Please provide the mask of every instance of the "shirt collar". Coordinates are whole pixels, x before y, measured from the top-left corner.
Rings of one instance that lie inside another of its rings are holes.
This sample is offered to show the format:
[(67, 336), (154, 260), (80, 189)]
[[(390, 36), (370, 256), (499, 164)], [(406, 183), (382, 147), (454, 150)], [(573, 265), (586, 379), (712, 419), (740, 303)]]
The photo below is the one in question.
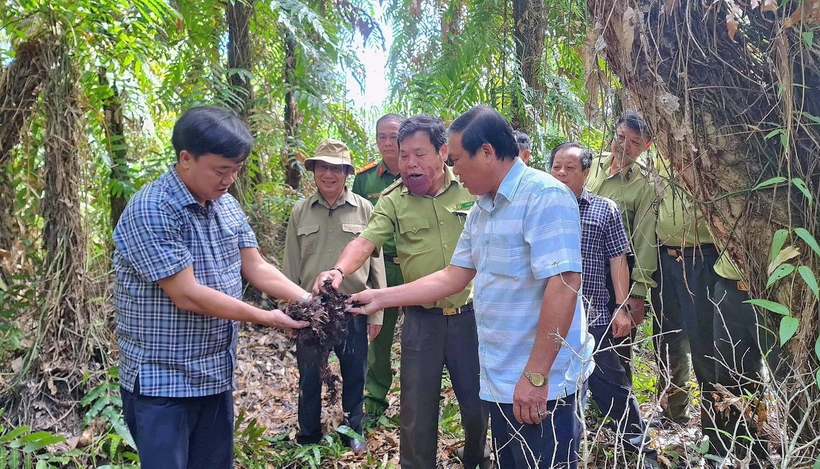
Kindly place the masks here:
[[(168, 174), (169, 186), (171, 190), (171, 196), (178, 201), (185, 207), (192, 205), (196, 205), (201, 206), (196, 200), (179, 176), (176, 170), (176, 162), (170, 168), (167, 174)], [(212, 205), (210, 202), (216, 202), (214, 201), (206, 201), (206, 207)]]
[(491, 211), (498, 197), (501, 196), (507, 200), (512, 201), (528, 168), (526, 164), (521, 160), (516, 158), (514, 163), (502, 181), (496, 194), (495, 201), (489, 193), (483, 195), (478, 198), (477, 204), (483, 209), (487, 211)]
[(395, 178), (398, 175), (393, 175), (388, 168), (384, 162), (383, 158), (377, 165), (377, 169), (379, 177), (382, 177), (385, 173)]
[[(357, 200), (351, 195), (351, 193), (346, 186), (343, 193), (337, 202), (335, 207), (332, 207), (335, 209), (345, 204), (348, 204), (354, 206), (358, 206), (359, 204)], [(326, 200), (322, 197), (320, 192), (318, 190), (309, 198), (309, 205), (312, 206), (317, 203), (318, 203), (329, 209), (330, 209)]]
[(593, 199), (593, 194), (584, 186), (582, 190), (582, 193), (577, 198), (579, 203), (583, 201), (584, 202), (588, 204), (591, 204)]
[(636, 167), (640, 168), (638, 161), (634, 161), (630, 164), (620, 169), (619, 172), (613, 175), (609, 173), (612, 161), (615, 156), (611, 153), (604, 153), (605, 157), (600, 160), (599, 169), (604, 171), (607, 179), (618, 175), (627, 181), (629, 181)]

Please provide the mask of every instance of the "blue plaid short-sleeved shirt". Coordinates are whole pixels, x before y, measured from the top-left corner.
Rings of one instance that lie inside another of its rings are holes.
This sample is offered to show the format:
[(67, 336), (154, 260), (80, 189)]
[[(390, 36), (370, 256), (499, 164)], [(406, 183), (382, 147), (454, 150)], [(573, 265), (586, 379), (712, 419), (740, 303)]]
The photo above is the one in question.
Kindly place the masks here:
[[(545, 290), (549, 278), (564, 272), (582, 272), (580, 239), (581, 231), (577, 201), (567, 187), (546, 173), (528, 167), (518, 159), (503, 180), (494, 199), (489, 194), (481, 196), (471, 209), (451, 262), (455, 266), (476, 270), (474, 296), (478, 337), (481, 381), (480, 398), (491, 402), (512, 403), (514, 389), (528, 360), (534, 344)], [(592, 372), (594, 341), (588, 331), (582, 303), (579, 294), (570, 328), (549, 373), (549, 400), (575, 393)]]
[(584, 188), (578, 200), (582, 228), (581, 249), (583, 265), (582, 286), (583, 297), (590, 327), (608, 326), (612, 317), (612, 311), (608, 311), (609, 294), (606, 287), (606, 276), (609, 260), (629, 251), (629, 243), (617, 204), (610, 199), (593, 194)]
[(197, 397), (211, 395), (233, 389), (238, 324), (234, 321), (202, 315), (178, 309), (157, 282), (192, 265), (197, 282), (236, 298), (242, 295), (240, 248), (258, 247), (256, 239), (237, 201), (227, 194), (205, 206), (198, 204), (172, 167), (167, 173), (135, 194), (129, 202), (114, 231), (115, 304), (116, 328), (120, 353), (120, 383), (127, 390), (133, 392), (135, 380), (139, 377), (140, 394), (151, 396), (176, 397)]

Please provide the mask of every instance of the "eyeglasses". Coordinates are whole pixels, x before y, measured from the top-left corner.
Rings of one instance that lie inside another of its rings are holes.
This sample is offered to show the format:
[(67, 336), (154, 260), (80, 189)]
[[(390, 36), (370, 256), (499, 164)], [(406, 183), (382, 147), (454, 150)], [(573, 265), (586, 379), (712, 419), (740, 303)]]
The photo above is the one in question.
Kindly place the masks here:
[(314, 164), (314, 172), (318, 173), (325, 172), (329, 171), (335, 174), (343, 174), (346, 170), (345, 166), (339, 165), (324, 165)]

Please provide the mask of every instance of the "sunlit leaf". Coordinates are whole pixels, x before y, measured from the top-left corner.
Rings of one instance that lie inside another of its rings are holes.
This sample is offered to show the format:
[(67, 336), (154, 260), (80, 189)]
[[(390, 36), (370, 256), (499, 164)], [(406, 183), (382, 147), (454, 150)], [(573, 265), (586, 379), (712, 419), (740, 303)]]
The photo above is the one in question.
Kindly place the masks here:
[(780, 325), (779, 334), (781, 346), (783, 346), (787, 341), (793, 337), (797, 330), (799, 326), (799, 319), (794, 317), (786, 316), (781, 318)]
[(818, 288), (818, 283), (814, 273), (808, 266), (798, 266), (798, 272), (810, 289), (814, 294), (816, 298), (820, 299), (820, 291)]
[(766, 285), (767, 289), (769, 287), (779, 280), (791, 274), (795, 270), (795, 266), (791, 264), (782, 264), (776, 268), (767, 281)]
[(784, 305), (773, 301), (762, 299), (752, 299), (744, 301), (744, 302), (767, 310), (784, 316), (789, 316), (790, 314), (789, 309)]
[(810, 246), (815, 253), (820, 257), (820, 247), (818, 243), (814, 237), (805, 228), (799, 227), (794, 229), (795, 234), (803, 240), (806, 244)]
[(769, 265), (767, 269), (767, 274), (770, 275), (775, 271), (775, 269), (783, 263), (800, 255), (800, 250), (793, 246), (789, 246), (789, 247), (782, 249), (774, 259)]

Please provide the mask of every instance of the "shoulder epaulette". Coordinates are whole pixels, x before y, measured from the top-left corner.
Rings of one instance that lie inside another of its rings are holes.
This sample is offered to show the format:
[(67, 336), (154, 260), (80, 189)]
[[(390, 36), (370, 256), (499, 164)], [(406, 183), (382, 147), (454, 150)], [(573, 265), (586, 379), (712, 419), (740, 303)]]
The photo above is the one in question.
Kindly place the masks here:
[(379, 162), (375, 161), (367, 164), (363, 166), (358, 168), (355, 170), (355, 174), (359, 174), (363, 172), (367, 171), (377, 166)]
[(400, 177), (399, 177), (389, 186), (382, 191), (381, 195), (386, 195), (402, 185), (402, 181)]

